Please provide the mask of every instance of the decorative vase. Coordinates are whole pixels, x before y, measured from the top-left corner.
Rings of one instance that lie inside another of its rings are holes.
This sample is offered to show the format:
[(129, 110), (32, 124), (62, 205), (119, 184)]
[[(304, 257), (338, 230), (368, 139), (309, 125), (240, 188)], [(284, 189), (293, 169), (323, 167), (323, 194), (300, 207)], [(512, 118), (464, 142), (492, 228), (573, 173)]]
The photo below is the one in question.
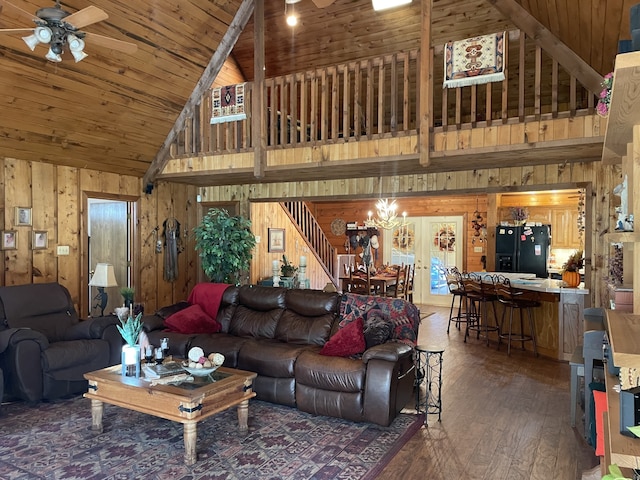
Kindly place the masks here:
[(580, 283), (580, 273), (576, 271), (567, 271), (562, 272), (562, 279), (567, 286), (571, 288), (577, 287)]
[(139, 345), (133, 345), (125, 344), (122, 348), (121, 358), (122, 370), (122, 376), (126, 376), (140, 378), (141, 350)]

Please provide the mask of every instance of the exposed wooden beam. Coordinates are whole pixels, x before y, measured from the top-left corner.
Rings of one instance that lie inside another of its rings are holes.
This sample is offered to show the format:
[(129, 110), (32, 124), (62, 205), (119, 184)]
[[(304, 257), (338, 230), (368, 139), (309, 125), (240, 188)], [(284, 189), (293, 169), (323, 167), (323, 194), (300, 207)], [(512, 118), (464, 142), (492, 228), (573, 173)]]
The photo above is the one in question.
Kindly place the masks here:
[(421, 15), (422, 13), (419, 67), (420, 72), (419, 89), (420, 94), (419, 103), (419, 136), (420, 164), (425, 167), (429, 166), (430, 160), (430, 120), (432, 100), (432, 94), (431, 90), (432, 86), (431, 45), (431, 22), (432, 0), (422, 0)]
[(550, 56), (564, 67), (592, 92), (599, 92), (602, 88), (603, 77), (572, 50), (562, 42), (558, 38), (514, 0), (487, 0), (492, 5), (520, 29), (533, 39), (535, 43), (544, 49)]
[(209, 89), (240, 36), (253, 12), (254, 8), (254, 0), (243, 0), (235, 16), (199, 80), (173, 126), (148, 169), (143, 178), (143, 187), (146, 191), (149, 185), (153, 183), (168, 161), (170, 147), (177, 137), (179, 132), (184, 128), (186, 120), (193, 114), (194, 108), (201, 100), (205, 92)]
[(265, 56), (264, 33), (264, 0), (255, 0), (254, 31), (254, 86), (252, 99), (252, 115), (251, 119), (252, 131), (252, 138), (255, 143), (254, 148), (254, 176), (257, 178), (263, 178), (266, 165), (266, 138), (265, 133), (266, 129), (265, 86)]

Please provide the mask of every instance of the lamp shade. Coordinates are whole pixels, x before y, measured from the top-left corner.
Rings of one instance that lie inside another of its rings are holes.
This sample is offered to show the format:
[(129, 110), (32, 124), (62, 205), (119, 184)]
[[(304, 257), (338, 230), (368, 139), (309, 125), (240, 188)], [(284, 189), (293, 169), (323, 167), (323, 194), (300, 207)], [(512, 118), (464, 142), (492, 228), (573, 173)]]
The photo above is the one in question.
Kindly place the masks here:
[(115, 276), (114, 269), (112, 264), (104, 263), (98, 263), (95, 269), (94, 275), (92, 277), (89, 283), (89, 286), (104, 287), (117, 287), (118, 285)]

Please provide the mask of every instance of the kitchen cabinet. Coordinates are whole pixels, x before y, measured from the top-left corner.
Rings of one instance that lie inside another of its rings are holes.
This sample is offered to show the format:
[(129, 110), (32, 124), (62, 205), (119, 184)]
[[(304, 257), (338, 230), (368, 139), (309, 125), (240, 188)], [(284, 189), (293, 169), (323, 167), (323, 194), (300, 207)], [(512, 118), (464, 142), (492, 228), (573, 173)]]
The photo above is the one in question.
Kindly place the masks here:
[(551, 209), (552, 240), (552, 248), (580, 249), (581, 245), (578, 224), (579, 212), (575, 209), (571, 209), (564, 208), (560, 209)]

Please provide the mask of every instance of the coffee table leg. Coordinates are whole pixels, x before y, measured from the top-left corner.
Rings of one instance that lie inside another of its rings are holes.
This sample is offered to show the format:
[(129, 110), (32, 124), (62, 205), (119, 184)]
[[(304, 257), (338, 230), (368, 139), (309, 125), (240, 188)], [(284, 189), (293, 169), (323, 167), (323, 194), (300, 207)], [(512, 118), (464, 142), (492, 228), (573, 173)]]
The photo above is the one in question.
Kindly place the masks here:
[(197, 422), (184, 422), (184, 431), (183, 435), (184, 439), (185, 454), (184, 455), (184, 461), (186, 465), (192, 465), (196, 463), (197, 459), (197, 451), (196, 447), (197, 439)]
[(103, 422), (102, 424), (104, 406), (103, 402), (95, 399), (91, 399), (92, 424), (92, 431), (99, 433), (103, 433)]
[(238, 405), (237, 409), (238, 417), (239, 428), (240, 432), (246, 432), (248, 429), (248, 414), (249, 400), (247, 399)]

